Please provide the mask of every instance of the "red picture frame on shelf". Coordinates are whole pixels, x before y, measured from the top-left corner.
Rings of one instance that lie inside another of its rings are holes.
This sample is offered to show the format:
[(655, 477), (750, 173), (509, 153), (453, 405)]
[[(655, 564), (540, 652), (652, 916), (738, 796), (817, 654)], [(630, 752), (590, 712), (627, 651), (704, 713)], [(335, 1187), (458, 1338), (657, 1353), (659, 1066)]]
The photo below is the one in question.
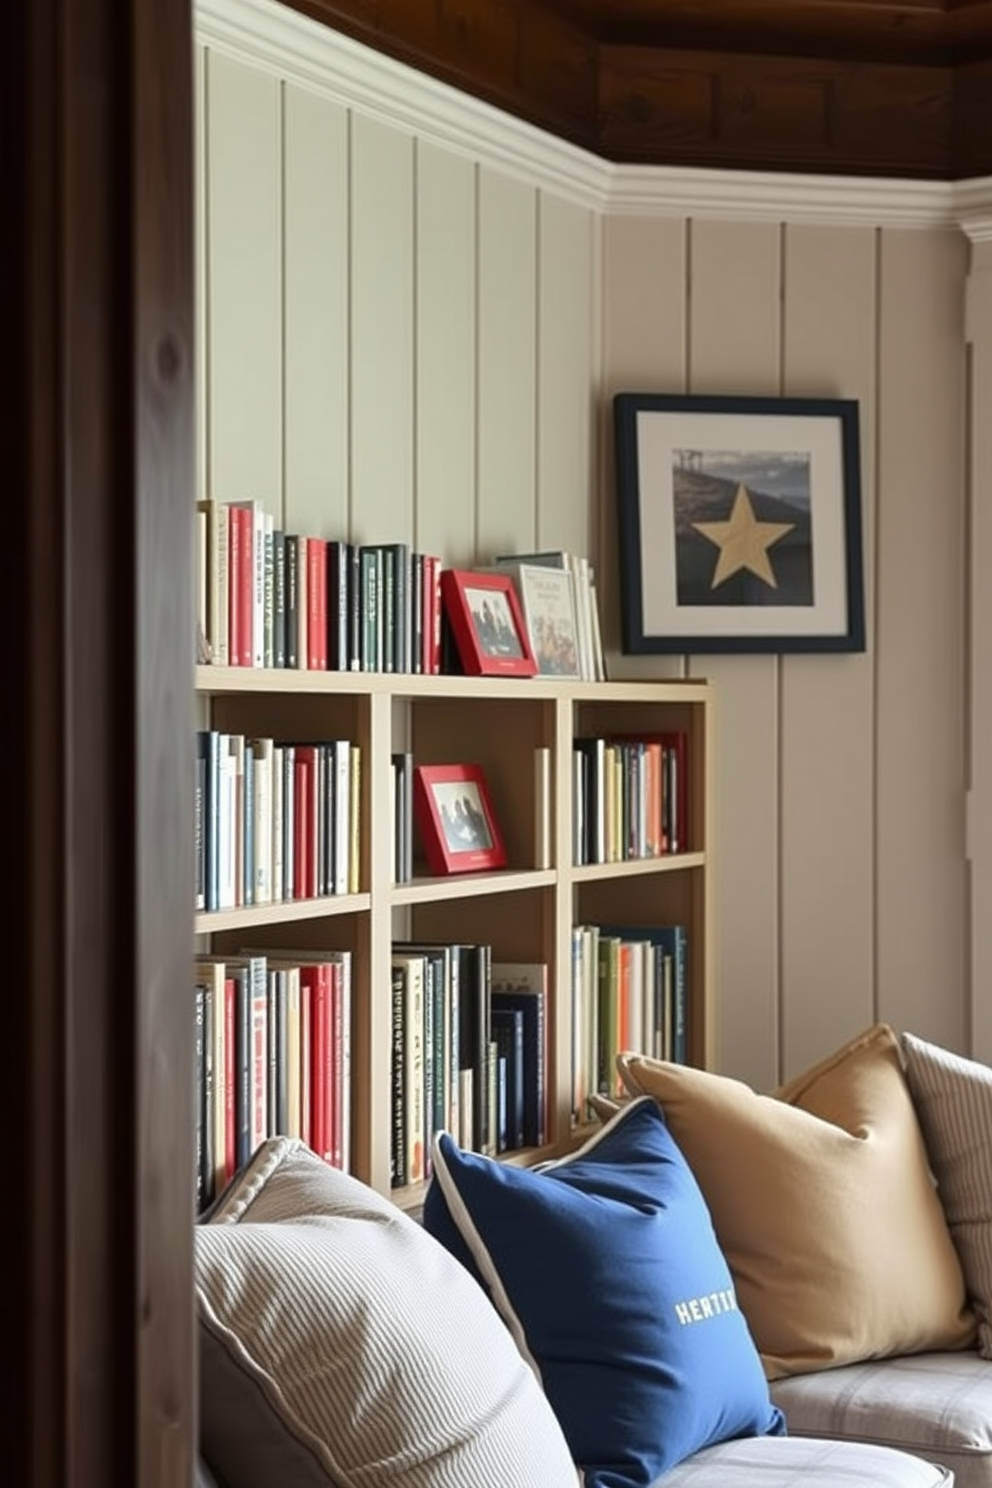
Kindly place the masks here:
[(506, 865), (506, 851), (482, 769), (478, 765), (460, 763), (418, 766), (414, 772), (414, 813), (430, 872), (438, 876), (456, 873), (500, 868)]
[(467, 675), (534, 676), (538, 669), (514, 582), (510, 575), (447, 568), (441, 574), (441, 591), (445, 614), (449, 622), (463, 669)]

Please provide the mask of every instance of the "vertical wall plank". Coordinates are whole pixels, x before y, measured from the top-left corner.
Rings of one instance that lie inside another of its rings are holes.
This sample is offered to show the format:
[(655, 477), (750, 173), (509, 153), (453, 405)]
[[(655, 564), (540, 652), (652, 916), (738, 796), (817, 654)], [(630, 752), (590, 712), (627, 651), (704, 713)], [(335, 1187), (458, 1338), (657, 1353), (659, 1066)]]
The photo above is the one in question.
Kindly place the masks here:
[(421, 550), (438, 554), (448, 566), (463, 566), (475, 558), (476, 283), (476, 200), (474, 163), (464, 157), (422, 142), (417, 147), (416, 197), (416, 540)]
[(351, 534), (358, 541), (413, 540), (413, 138), (358, 113), (352, 118), (352, 240), (351, 244), (352, 322), (352, 449)]
[(213, 50), (208, 56), (207, 117), (208, 158), (207, 210), (210, 455), (210, 494), (223, 501), (257, 499), (275, 513), (279, 510), (282, 470), (281, 169), (279, 82), (275, 77)]
[[(786, 655), (781, 664), (781, 860), (782, 964), (781, 1075), (785, 1078), (814, 1062), (874, 1020), (874, 662), (870, 655)], [(803, 226), (787, 229), (784, 283), (784, 392), (791, 395), (857, 398), (859, 402), (862, 452), (862, 506), (869, 647), (874, 541), (875, 235), (870, 229)]]
[(618, 392), (682, 392), (686, 385), (686, 225), (682, 219), (643, 219), (623, 216), (606, 219), (604, 232), (602, 299), (604, 310), (602, 394), (596, 423), (600, 449), (598, 465), (601, 492), (598, 575), (604, 648), (609, 677), (650, 679), (680, 675), (685, 667), (681, 656), (639, 657), (623, 656), (620, 650), (620, 608), (612, 398)]
[[(778, 661), (772, 656), (704, 655), (691, 660), (691, 673), (714, 679), (719, 706), (714, 768), (717, 820), (714, 907), (718, 1060), (722, 1069), (763, 1089), (776, 1083), (778, 1071), (779, 912), (779, 820)], [(777, 393), (780, 373), (780, 271), (779, 230), (775, 225), (693, 222), (690, 245), (689, 375), (692, 392)]]
[(536, 543), (539, 548), (561, 548), (593, 558), (596, 538), (591, 486), (592, 451), (590, 406), (594, 383), (592, 357), (596, 288), (592, 282), (594, 224), (588, 210), (543, 192), (538, 205), (538, 214), (537, 471)]
[(196, 499), (209, 496), (208, 457), (208, 436), (210, 417), (208, 402), (209, 374), (207, 289), (209, 281), (207, 270), (207, 148), (206, 111), (207, 61), (205, 48), (198, 44), (194, 49), (193, 91), (194, 111), (194, 252), (195, 282), (194, 327), (194, 382), (199, 392), (196, 411), (195, 456)]
[(499, 552), (533, 548), (536, 541), (535, 501), (536, 455), (536, 190), (483, 166), (479, 179), (479, 283), (478, 290), (479, 380), (478, 425), (478, 517), (476, 558), (486, 563)]
[(338, 104), (299, 88), (286, 85), (283, 98), (284, 160), (284, 325), (285, 523), (287, 530), (327, 537), (343, 537), (348, 531), (348, 315), (347, 114)]
[(963, 588), (965, 477), (963, 453), (965, 239), (957, 233), (883, 233), (881, 242), (877, 643), (878, 657), (878, 1015), (941, 1043), (963, 1047), (966, 1033), (963, 999), (966, 943), (965, 810), (965, 598)]

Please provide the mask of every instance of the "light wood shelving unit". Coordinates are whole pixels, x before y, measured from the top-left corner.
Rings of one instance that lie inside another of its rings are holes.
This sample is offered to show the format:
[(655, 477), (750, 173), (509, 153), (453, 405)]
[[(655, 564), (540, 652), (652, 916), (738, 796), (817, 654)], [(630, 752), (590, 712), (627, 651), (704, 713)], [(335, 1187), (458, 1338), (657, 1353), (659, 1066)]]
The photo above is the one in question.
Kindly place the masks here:
[[(233, 952), (245, 944), (351, 950), (353, 958), (352, 1092), (352, 1172), (384, 1193), (390, 1193), (390, 955), (394, 938), (489, 942), (498, 961), (546, 961), (549, 968), (549, 1147), (540, 1156), (564, 1150), (577, 1140), (570, 1107), (571, 929), (577, 922), (685, 923), (689, 938), (688, 1045), (690, 1063), (707, 1068), (713, 1061), (710, 814), (713, 693), (706, 681), (592, 683), (560, 680), (235, 669), (200, 666), (195, 677), (204, 725), (231, 732), (310, 740), (346, 735), (362, 748), (359, 893), (195, 915), (197, 945)], [(688, 737), (689, 837), (686, 852), (630, 862), (575, 866), (572, 839), (572, 744), (576, 735), (653, 732), (683, 728)], [(416, 863), (413, 882), (392, 882), (391, 754), (412, 748), (416, 764), (475, 762), (483, 767), (508, 851), (506, 870), (437, 878)], [(535, 866), (535, 749), (550, 749), (550, 866)], [(423, 1195), (398, 1189), (393, 1196), (407, 1208)]]

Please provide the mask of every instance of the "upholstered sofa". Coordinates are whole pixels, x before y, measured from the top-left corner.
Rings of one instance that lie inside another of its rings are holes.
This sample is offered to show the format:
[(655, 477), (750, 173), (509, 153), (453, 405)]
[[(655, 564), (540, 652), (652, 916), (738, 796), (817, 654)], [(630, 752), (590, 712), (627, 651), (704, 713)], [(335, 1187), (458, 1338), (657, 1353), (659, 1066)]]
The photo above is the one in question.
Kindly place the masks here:
[(251, 1160), (196, 1231), (204, 1481), (226, 1488), (569, 1488), (854, 1488), (992, 1488), (992, 1155), (992, 1072), (879, 1025), (773, 1096), (759, 1096), (734, 1082), (627, 1054), (617, 1062), (628, 1095), (583, 1149), (533, 1171), (462, 1152), (445, 1133), (435, 1139), (434, 1170), (421, 1225), (356, 1180), (326, 1167), (298, 1141), (273, 1137)]

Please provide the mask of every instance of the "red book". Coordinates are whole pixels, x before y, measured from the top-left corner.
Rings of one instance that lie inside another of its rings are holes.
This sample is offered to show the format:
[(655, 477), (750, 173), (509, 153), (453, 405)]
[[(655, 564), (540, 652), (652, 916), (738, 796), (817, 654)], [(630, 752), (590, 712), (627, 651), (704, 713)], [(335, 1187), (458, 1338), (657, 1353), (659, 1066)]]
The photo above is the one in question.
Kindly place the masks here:
[(343, 1017), (342, 967), (336, 962), (327, 962), (326, 967), (329, 974), (330, 988), (330, 1033), (328, 1053), (329, 1099), (329, 1145), (333, 1166), (344, 1169), (343, 1152), (344, 1124)]
[(310, 1007), (310, 1146), (315, 1153), (329, 1163), (333, 1161), (331, 1126), (331, 1085), (329, 1074), (332, 1040), (331, 964), (326, 962), (306, 964), (301, 967), (301, 986), (306, 986)]
[(240, 542), (237, 572), (237, 599), (239, 615), (239, 641), (240, 665), (249, 667), (253, 665), (254, 614), (254, 532), (253, 513), (248, 507), (231, 506), (240, 534)]
[(228, 556), (227, 579), (228, 629), (228, 649), (229, 665), (241, 666), (241, 623), (240, 578), (242, 536), (242, 527), (239, 517), (239, 509), (232, 506), (228, 508)]
[(327, 542), (324, 538), (310, 537), (306, 543), (307, 563), (307, 661), (308, 669), (327, 670)]

